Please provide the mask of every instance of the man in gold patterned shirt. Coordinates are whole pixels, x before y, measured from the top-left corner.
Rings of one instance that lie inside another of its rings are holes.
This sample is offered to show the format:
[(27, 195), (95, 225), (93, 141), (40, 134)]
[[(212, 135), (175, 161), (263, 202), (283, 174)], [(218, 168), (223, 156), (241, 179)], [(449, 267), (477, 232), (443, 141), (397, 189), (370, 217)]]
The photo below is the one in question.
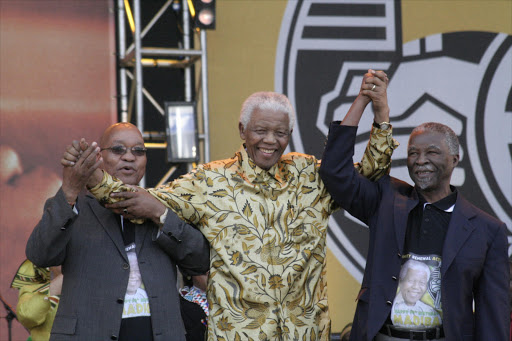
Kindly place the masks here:
[[(210, 272), (208, 282), (208, 298), (210, 306), (208, 340), (286, 340), (291, 339), (330, 340), (330, 319), (328, 314), (326, 276), (326, 232), (329, 216), (337, 208), (318, 174), (319, 162), (314, 156), (297, 153), (282, 155), (288, 144), (295, 118), (291, 104), (285, 95), (269, 92), (259, 92), (250, 96), (243, 104), (239, 124), (240, 136), (246, 142), (231, 159), (210, 162), (201, 166), (171, 183), (148, 191), (184, 220), (199, 227), (210, 243)], [(150, 197), (144, 190), (132, 191), (116, 179), (100, 171), (91, 176), (88, 186), (93, 194), (110, 209), (127, 211), (135, 218), (145, 217), (147, 210), (142, 202)], [(389, 171), (390, 159), (394, 146), (390, 130), (373, 129), (369, 144), (361, 163), (356, 165), (365, 176), (376, 180)], [(67, 158), (71, 161), (78, 151), (68, 149)]]

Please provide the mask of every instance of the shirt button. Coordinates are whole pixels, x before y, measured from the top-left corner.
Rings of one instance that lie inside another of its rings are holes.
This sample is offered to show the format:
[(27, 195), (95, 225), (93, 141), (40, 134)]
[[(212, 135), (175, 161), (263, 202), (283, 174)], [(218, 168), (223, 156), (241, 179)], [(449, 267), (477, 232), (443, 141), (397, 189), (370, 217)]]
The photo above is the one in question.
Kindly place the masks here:
[(111, 340), (116, 340), (119, 338), (115, 335), (111, 335), (110, 339), (111, 337)]
[(397, 256), (400, 258), (403, 256), (399, 253), (397, 253)]
[(123, 263), (122, 267), (124, 270), (128, 270), (129, 268), (129, 264), (127, 263)]
[(428, 218), (426, 218), (425, 221), (428, 222), (431, 220)]
[(392, 305), (392, 302), (388, 300), (389, 301), (386, 301), (387, 306), (388, 305)]
[(397, 277), (396, 276), (392, 276), (392, 278), (395, 282), (397, 279)]
[(120, 298), (118, 298), (117, 301), (117, 303), (121, 304), (124, 303), (124, 299)]

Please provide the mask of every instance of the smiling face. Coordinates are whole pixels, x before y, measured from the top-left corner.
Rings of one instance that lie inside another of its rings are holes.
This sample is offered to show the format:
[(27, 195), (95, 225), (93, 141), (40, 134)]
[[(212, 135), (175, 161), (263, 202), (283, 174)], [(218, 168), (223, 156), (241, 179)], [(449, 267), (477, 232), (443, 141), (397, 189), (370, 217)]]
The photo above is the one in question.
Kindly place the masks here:
[(289, 128), (289, 117), (285, 112), (277, 111), (256, 109), (252, 114), (245, 129), (242, 123), (239, 124), (240, 137), (244, 140), (249, 157), (262, 169), (267, 170), (277, 163), (289, 143), (289, 139), (291, 132)]
[(136, 147), (144, 147), (144, 141), (137, 127), (133, 125), (125, 123), (121, 123), (110, 127), (106, 131), (100, 142), (102, 148), (109, 148), (117, 146), (123, 146), (129, 150), (123, 155), (119, 155), (115, 154), (109, 150), (102, 150), (103, 164), (103, 168), (110, 174), (120, 179), (126, 184), (137, 185), (145, 173), (145, 169), (147, 160), (146, 156), (136, 156), (131, 152), (131, 148)]
[(444, 135), (438, 132), (424, 130), (412, 133), (409, 140), (407, 163), (409, 174), (417, 189), (425, 198), (428, 202), (435, 202), (445, 197), (451, 193), (450, 186), (450, 181), (453, 170), (458, 163), (459, 159), (459, 155), (451, 155), (447, 144)]
[(428, 276), (426, 272), (421, 269), (417, 269), (409, 268), (405, 277), (400, 283), (400, 291), (404, 300), (406, 304), (410, 306), (414, 306), (419, 299), (423, 296), (427, 289)]

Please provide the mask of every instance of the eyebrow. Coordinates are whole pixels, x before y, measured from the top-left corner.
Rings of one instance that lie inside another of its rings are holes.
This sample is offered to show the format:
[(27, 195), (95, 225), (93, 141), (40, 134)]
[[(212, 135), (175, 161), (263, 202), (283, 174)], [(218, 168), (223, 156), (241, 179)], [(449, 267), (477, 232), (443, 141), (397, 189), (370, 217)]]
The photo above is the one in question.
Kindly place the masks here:
[(260, 130), (270, 131), (275, 132), (284, 132), (289, 133), (290, 131), (288, 127), (279, 127), (275, 129), (273, 129), (263, 126), (259, 126), (257, 125), (253, 128), (252, 129), (253, 131)]
[(441, 150), (441, 148), (439, 146), (435, 145), (430, 145), (426, 148), (429, 149)]
[[(427, 146), (426, 149), (430, 149), (441, 150), (441, 148), (439, 146), (431, 144), (432, 145)], [(409, 146), (407, 150), (408, 151), (415, 150), (419, 149), (417, 147), (413, 145), (414, 146)]]
[[(112, 141), (112, 144), (120, 144), (124, 145), (126, 144), (125, 141), (119, 140), (116, 140)], [(144, 145), (144, 142), (138, 142), (134, 145)]]

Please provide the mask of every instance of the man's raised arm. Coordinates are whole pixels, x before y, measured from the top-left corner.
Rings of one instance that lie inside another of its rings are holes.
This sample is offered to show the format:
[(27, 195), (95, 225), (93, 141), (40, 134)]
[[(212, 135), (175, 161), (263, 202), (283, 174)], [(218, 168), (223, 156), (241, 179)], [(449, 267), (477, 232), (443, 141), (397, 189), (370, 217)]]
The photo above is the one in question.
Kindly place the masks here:
[(362, 175), (374, 182), (383, 176), (389, 174), (390, 170), (392, 153), (398, 144), (392, 137), (392, 130), (389, 121), (389, 109), (387, 101), (387, 86), (389, 81), (387, 75), (382, 71), (368, 70), (363, 79), (360, 92), (340, 125), (353, 126), (357, 126), (367, 105), (372, 102), (374, 114), (374, 124), (371, 131), (370, 139), (360, 162), (354, 164), (356, 168)]

